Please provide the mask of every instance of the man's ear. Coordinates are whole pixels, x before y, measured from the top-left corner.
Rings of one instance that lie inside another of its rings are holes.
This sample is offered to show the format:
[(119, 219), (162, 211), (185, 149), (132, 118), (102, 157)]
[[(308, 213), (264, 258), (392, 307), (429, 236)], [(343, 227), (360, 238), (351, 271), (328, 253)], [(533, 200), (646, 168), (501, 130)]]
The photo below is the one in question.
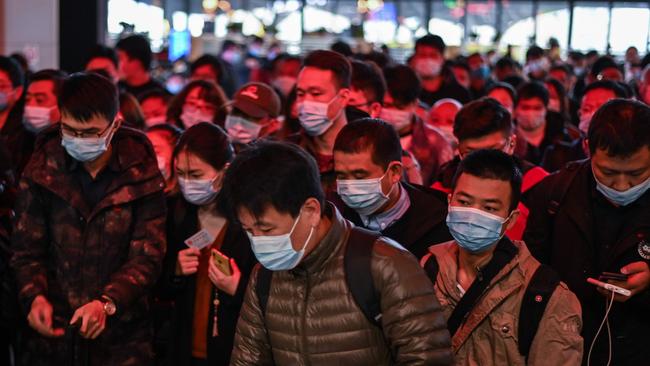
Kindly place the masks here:
[(520, 212), (518, 209), (516, 209), (511, 212), (509, 220), (506, 225), (505, 231), (509, 230), (513, 228), (517, 222)]
[(311, 227), (317, 227), (321, 219), (321, 213), (322, 207), (320, 203), (316, 198), (310, 197), (305, 202), (302, 207), (301, 215), (303, 215), (304, 219), (308, 222)]
[(369, 114), (371, 118), (379, 118), (381, 112), (382, 106), (379, 102), (374, 102), (370, 105), (369, 110)]
[(348, 104), (350, 96), (351, 90), (348, 88), (343, 88), (339, 90), (339, 97), (341, 102), (343, 106), (346, 106)]
[(401, 162), (395, 161), (390, 163), (388, 169), (391, 173), (390, 177), (390, 181), (391, 185), (396, 183), (400, 181), (402, 178), (404, 172), (404, 168)]

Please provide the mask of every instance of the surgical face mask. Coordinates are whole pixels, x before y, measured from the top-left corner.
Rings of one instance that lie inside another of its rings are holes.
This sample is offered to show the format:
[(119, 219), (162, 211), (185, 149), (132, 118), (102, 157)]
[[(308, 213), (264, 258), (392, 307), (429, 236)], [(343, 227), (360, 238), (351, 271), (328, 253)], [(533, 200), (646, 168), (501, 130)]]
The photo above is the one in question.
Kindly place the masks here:
[(219, 190), (213, 187), (216, 177), (212, 179), (187, 179), (178, 177), (178, 182), (182, 193), (186, 201), (195, 205), (204, 205), (212, 202), (218, 194)]
[(382, 108), (379, 118), (387, 122), (393, 126), (398, 132), (404, 129), (410, 125), (412, 121), (412, 112), (405, 110), (401, 110), (393, 108)]
[(301, 216), (299, 215), (294, 222), (290, 232), (286, 234), (274, 236), (253, 236), (247, 230), (246, 233), (251, 243), (252, 250), (260, 263), (266, 268), (273, 271), (280, 271), (293, 269), (299, 264), (305, 253), (305, 249), (309, 242), (314, 232), (314, 227), (311, 227), (308, 237), (298, 252), (293, 247), (291, 237)]
[(155, 126), (153, 125), (165, 124), (167, 121), (165, 116), (161, 115), (162, 116), (156, 116), (145, 120), (145, 125), (148, 127)]
[(414, 70), (416, 74), (423, 78), (428, 78), (435, 77), (439, 76), (443, 65), (443, 60), (438, 58), (417, 58), (414, 63)]
[(534, 130), (542, 126), (545, 121), (545, 110), (526, 110), (524, 111), (517, 111), (517, 124), (522, 128), (529, 131)]
[(23, 124), (27, 130), (34, 133), (38, 133), (51, 125), (52, 123), (50, 116), (52, 111), (54, 107), (25, 106), (24, 114), (23, 119)]
[(113, 133), (110, 133), (102, 137), (82, 138), (69, 136), (65, 134), (62, 134), (62, 140), (61, 144), (66, 150), (68, 154), (76, 160), (82, 162), (88, 162), (96, 160), (100, 156), (108, 149)]
[(548, 109), (549, 111), (558, 112), (558, 114), (561, 110), (561, 104), (559, 99), (550, 99), (548, 105)]
[(594, 114), (594, 113), (587, 114), (581, 113), (580, 118), (579, 126), (579, 130), (581, 131), (586, 135), (587, 135), (591, 120)]
[(228, 134), (234, 143), (248, 144), (257, 139), (262, 128), (262, 125), (249, 121), (242, 117), (230, 115), (228, 115), (225, 122), (225, 127)]
[(212, 123), (214, 117), (212, 114), (206, 113), (201, 110), (200, 109), (188, 106), (185, 106), (180, 117), (186, 130), (193, 126), (201, 122), (205, 122)]
[(339, 112), (336, 117), (330, 120), (328, 117), (328, 110), (331, 103), (339, 96), (337, 95), (328, 103), (306, 100), (301, 103), (298, 108), (298, 117), (302, 127), (303, 127), (308, 135), (313, 136), (319, 136), (325, 133), (332, 125), (334, 120), (336, 120), (342, 111), (342, 108)]
[(596, 187), (599, 192), (609, 200), (617, 205), (622, 206), (626, 206), (634, 202), (641, 197), (644, 193), (650, 189), (650, 177), (643, 182), (624, 191), (619, 191), (609, 187), (599, 181), (594, 173), (594, 178), (596, 182)]
[[(386, 194), (383, 193), (381, 182), (385, 175), (385, 173), (382, 177), (370, 179), (348, 180), (337, 180), (337, 191), (344, 203), (349, 207), (353, 209), (359, 214), (363, 216), (370, 216), (378, 210), (388, 202), (390, 193)], [(390, 189), (392, 190), (395, 185)]]
[(481, 66), (471, 72), (471, 78), (474, 79), (480, 79), (484, 80), (489, 78), (491, 72), (489, 67), (486, 65), (481, 65)]
[(447, 225), (452, 236), (460, 247), (474, 254), (482, 253), (500, 240), (503, 235), (503, 225), (508, 220), (475, 208), (451, 206), (450, 205), (446, 221)]
[(272, 86), (279, 90), (284, 97), (288, 96), (293, 88), (297, 82), (297, 78), (289, 76), (280, 76), (271, 82)]

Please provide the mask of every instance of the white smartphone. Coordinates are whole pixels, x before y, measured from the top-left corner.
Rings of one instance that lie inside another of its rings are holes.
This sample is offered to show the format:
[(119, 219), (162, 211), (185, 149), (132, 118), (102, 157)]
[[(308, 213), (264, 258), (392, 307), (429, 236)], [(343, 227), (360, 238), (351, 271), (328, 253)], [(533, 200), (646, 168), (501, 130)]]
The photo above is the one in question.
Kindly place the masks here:
[(597, 280), (593, 278), (587, 278), (587, 282), (589, 283), (605, 289), (628, 297), (631, 296), (631, 291), (618, 286), (617, 286)]

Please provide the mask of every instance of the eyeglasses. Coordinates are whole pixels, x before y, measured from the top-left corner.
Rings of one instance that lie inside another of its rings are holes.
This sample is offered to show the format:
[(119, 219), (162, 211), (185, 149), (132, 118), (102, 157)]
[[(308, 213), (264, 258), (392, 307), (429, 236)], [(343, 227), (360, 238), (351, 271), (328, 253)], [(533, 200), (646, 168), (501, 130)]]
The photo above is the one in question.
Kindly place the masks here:
[(78, 138), (100, 138), (113, 126), (114, 122), (110, 123), (104, 130), (98, 133), (82, 131), (81, 132), (77, 130), (72, 128), (61, 122), (61, 133), (68, 136)]

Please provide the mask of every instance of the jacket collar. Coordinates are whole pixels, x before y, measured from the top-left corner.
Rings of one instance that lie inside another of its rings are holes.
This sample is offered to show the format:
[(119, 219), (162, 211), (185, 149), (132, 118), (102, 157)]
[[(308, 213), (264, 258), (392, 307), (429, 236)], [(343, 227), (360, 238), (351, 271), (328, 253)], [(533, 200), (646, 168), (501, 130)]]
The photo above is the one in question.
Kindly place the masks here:
[(340, 249), (347, 240), (349, 236), (349, 232), (352, 225), (342, 217), (334, 205), (328, 202), (326, 203), (325, 216), (331, 220), (331, 226), (328, 232), (318, 244), (314, 250), (308, 254), (302, 262), (293, 270), (296, 274), (305, 272), (310, 273), (314, 273), (319, 271), (335, 256), (339, 253)]

